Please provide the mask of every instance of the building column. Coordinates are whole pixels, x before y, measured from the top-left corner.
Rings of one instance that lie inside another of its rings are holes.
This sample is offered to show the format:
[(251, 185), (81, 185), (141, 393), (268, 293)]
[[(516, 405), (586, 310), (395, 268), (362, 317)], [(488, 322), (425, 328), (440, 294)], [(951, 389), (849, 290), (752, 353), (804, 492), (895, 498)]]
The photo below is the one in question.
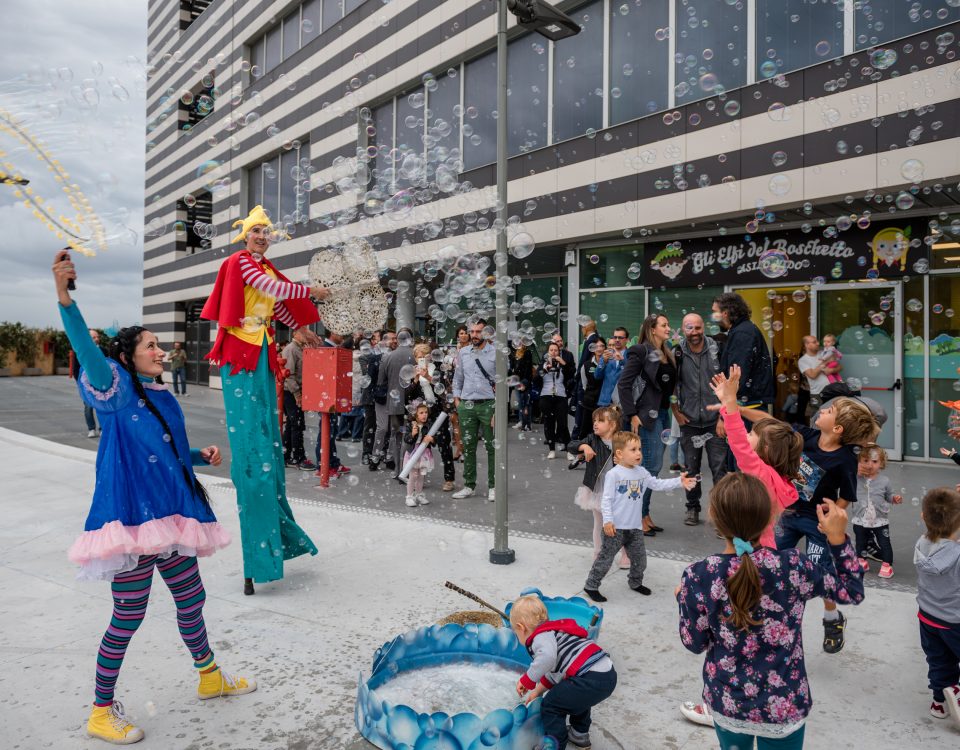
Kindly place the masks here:
[(408, 274), (404, 274), (403, 280), (407, 282), (401, 285), (394, 294), (395, 317), (397, 330), (406, 327), (415, 332), (415, 323), (416, 307), (414, 299), (415, 284), (413, 280), (409, 278), (405, 278)]

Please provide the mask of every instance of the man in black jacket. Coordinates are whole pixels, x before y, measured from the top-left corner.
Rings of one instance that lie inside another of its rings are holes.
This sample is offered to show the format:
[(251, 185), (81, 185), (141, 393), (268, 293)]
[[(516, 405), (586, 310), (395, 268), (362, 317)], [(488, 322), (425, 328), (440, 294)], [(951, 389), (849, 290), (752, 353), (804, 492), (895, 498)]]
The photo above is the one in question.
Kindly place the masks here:
[[(732, 364), (739, 365), (742, 373), (738, 399), (744, 407), (768, 410), (773, 402), (775, 393), (772, 360), (763, 333), (751, 320), (751, 309), (742, 296), (732, 292), (727, 292), (715, 297), (712, 308), (714, 320), (726, 334), (726, 340), (720, 355), (720, 371), (727, 374)], [(730, 470), (737, 469), (731, 453), (727, 458)], [(723, 435), (723, 423), (720, 419), (717, 424), (717, 435)], [(748, 430), (751, 423), (747, 420)]]

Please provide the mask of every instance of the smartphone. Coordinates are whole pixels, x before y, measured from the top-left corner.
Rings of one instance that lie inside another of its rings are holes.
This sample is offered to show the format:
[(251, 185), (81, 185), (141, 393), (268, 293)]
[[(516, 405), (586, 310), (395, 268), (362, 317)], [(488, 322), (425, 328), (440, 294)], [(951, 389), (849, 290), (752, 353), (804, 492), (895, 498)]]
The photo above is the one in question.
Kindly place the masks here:
[(416, 361), (418, 362), (418, 366), (423, 369), (426, 369), (427, 365), (427, 359), (425, 358), (420, 358)]
[[(70, 248), (68, 247), (63, 249), (60, 255), (60, 260), (70, 260), (69, 252)], [(67, 289), (70, 291), (76, 291), (76, 284), (74, 279), (68, 280)]]

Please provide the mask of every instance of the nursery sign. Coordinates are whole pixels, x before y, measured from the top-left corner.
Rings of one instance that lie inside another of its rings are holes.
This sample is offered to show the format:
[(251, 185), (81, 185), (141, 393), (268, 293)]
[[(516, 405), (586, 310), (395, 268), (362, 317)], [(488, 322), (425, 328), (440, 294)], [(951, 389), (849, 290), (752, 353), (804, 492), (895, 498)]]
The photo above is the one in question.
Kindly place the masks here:
[(823, 281), (888, 278), (926, 271), (928, 264), (927, 247), (924, 242), (924, 224), (901, 222), (895, 225), (856, 227), (826, 237), (822, 230), (806, 233), (800, 231), (746, 235), (729, 238), (720, 236), (646, 247), (647, 280), (651, 286), (674, 285), (806, 282), (822, 277)]

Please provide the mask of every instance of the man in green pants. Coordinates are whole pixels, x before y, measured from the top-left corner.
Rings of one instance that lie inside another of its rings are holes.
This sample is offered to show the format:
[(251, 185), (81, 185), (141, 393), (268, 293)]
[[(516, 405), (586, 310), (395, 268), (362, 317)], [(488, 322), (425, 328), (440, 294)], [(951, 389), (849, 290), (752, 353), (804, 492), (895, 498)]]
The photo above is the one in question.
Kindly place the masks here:
[(454, 402), (458, 412), (464, 455), (464, 487), (452, 495), (453, 499), (463, 499), (473, 496), (476, 490), (477, 476), (476, 459), (478, 438), (483, 437), (487, 452), (488, 500), (494, 501), (494, 485), (495, 453), (493, 429), (496, 361), (495, 346), (489, 340), (492, 336), (485, 320), (479, 319), (470, 326), (471, 345), (461, 349), (457, 355), (453, 383)]

